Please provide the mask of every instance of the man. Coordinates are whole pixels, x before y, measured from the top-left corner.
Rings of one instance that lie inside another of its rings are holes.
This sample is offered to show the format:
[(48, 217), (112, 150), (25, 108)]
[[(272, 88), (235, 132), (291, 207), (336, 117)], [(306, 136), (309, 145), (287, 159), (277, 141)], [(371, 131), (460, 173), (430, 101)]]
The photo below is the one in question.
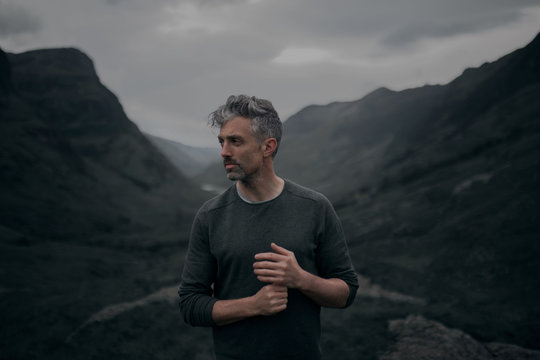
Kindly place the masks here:
[(213, 326), (214, 348), (218, 360), (233, 359), (320, 359), (320, 307), (347, 307), (354, 299), (358, 285), (339, 220), (328, 200), (320, 194), (278, 177), (274, 171), (273, 162), (281, 140), (282, 124), (270, 101), (242, 95), (228, 97), (227, 102), (210, 115), (210, 124), (220, 129), (218, 138), (222, 148), (221, 155), (228, 178), (237, 182), (222, 194), (206, 202), (198, 212), (194, 221), (179, 292), (181, 309), (185, 322), (195, 326)]

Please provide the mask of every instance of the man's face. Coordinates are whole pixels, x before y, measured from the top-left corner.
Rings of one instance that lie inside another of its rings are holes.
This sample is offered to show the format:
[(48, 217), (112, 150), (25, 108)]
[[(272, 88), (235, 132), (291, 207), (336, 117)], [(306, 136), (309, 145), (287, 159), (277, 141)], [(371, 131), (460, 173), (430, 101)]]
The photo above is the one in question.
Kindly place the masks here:
[(218, 139), (222, 148), (221, 154), (227, 174), (229, 180), (249, 181), (249, 179), (254, 178), (259, 172), (263, 163), (263, 146), (255, 137), (251, 131), (251, 123), (250, 119), (242, 117), (235, 117), (228, 121), (221, 127)]

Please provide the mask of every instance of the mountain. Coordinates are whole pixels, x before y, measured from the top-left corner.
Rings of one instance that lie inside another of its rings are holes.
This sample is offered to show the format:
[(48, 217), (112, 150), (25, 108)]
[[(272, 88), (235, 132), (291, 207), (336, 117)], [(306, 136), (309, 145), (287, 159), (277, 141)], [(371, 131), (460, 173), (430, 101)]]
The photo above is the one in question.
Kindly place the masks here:
[(171, 164), (126, 116), (117, 98), (100, 82), (90, 58), (76, 49), (67, 48), (31, 51), (19, 54), (2, 54), (2, 89), (0, 106), (1, 126), (1, 139), (0, 210), (3, 233), (18, 234), (27, 240), (32, 237), (88, 239), (99, 236), (114, 235), (113, 239), (119, 239), (119, 235), (127, 235), (173, 231), (184, 227), (191, 222), (194, 211), (207, 194), (200, 190)]
[[(285, 122), (285, 136), (275, 164), (280, 175), (325, 192), (341, 217), (361, 286), (355, 302), (346, 310), (322, 309), (322, 351), (327, 359), (443, 359), (456, 358), (539, 359), (540, 341), (540, 255), (539, 186), (540, 171), (539, 36), (526, 47), (476, 69), (468, 69), (451, 83), (398, 91), (381, 88), (358, 101), (307, 107)], [(1, 191), (0, 196), (0, 358), (13, 359), (120, 359), (211, 358), (211, 329), (193, 329), (181, 322), (173, 291), (178, 284), (192, 213), (207, 195), (178, 171), (128, 120), (115, 96), (100, 83), (89, 57), (74, 49), (54, 49), (7, 55), (0, 52)], [(203, 179), (203, 185), (225, 177), (222, 167), (216, 165), (212, 177)]]
[(448, 326), (461, 329), (480, 340), (512, 343), (536, 349), (540, 348), (540, 244), (540, 162), (540, 35), (528, 45), (482, 67), (466, 70), (451, 83), (397, 91), (381, 88), (357, 101), (307, 107), (285, 122), (285, 133), (275, 165), (281, 175), (317, 189), (328, 195), (342, 218), (356, 269), (387, 288), (426, 299), (429, 305), (417, 311)]
[[(163, 287), (177, 286), (192, 219), (199, 205), (210, 196), (174, 167), (126, 116), (116, 96), (101, 83), (90, 58), (79, 50), (67, 48), (38, 50), (17, 54), (0, 53), (0, 314), (0, 359), (88, 359), (90, 354), (73, 345), (91, 339), (89, 349), (97, 349), (99, 358), (109, 358), (102, 352), (118, 347), (111, 338), (95, 338), (86, 334), (74, 335), (90, 315), (103, 308), (142, 297)], [(126, 341), (130, 329), (140, 328), (140, 318), (130, 318), (116, 334)], [(165, 319), (175, 319), (178, 314), (176, 305), (159, 311)], [(143, 314), (143, 321), (155, 322), (154, 306)], [(145, 339), (156, 337), (156, 329), (145, 325)], [(113, 358), (137, 358), (135, 350)], [(171, 334), (178, 339), (182, 328), (170, 326)], [(97, 337), (110, 332), (98, 330)]]
[(219, 148), (214, 149), (210, 148), (192, 147), (170, 140), (147, 134), (146, 135), (150, 140), (175, 166), (189, 177), (192, 182), (199, 184), (201, 188), (214, 194), (219, 194), (231, 185), (231, 181), (226, 178), (224, 170), (219, 153)]
[(144, 134), (170, 161), (174, 165), (184, 174), (189, 177), (192, 178), (206, 168), (212, 163), (219, 159), (219, 152), (218, 148), (212, 148), (196, 147), (190, 146), (171, 140), (149, 134)]
[[(284, 136), (275, 164), (278, 174), (324, 193), (331, 199), (342, 220), (356, 269), (385, 288), (426, 300), (427, 306), (410, 308), (389, 306), (358, 318), (365, 325), (375, 318), (406, 317), (408, 311), (419, 312), (450, 327), (460, 329), (483, 342), (503, 342), (540, 349), (540, 248), (540, 162), (540, 34), (527, 45), (493, 62), (465, 70), (459, 77), (445, 85), (431, 85), (400, 91), (381, 88), (356, 101), (331, 103), (323, 106), (309, 106), (284, 121)], [(341, 341), (353, 346), (369, 334), (362, 333), (349, 340), (341, 335)], [(206, 183), (218, 179), (213, 172), (206, 172)], [(376, 334), (382, 333), (378, 325), (367, 326)], [(365, 311), (355, 309), (351, 312), (361, 314)]]
[[(492, 63), (487, 63), (477, 69), (468, 69), (459, 77), (445, 86), (428, 86), (396, 92), (382, 87), (358, 101), (308, 107), (285, 121), (285, 132), (282, 149), (283, 155), (277, 163), (281, 172), (288, 176), (293, 176), (302, 182), (320, 189), (331, 196), (340, 192), (349, 193), (361, 187), (373, 188), (381, 184), (381, 174), (388, 178), (394, 176), (413, 176), (452, 161), (479, 146), (489, 146), (491, 141), (498, 141), (511, 133), (533, 125), (535, 118), (530, 116), (517, 124), (509, 120), (515, 112), (511, 105), (534, 109), (534, 86), (538, 80), (537, 49), (538, 37), (529, 46)], [(340, 179), (340, 190), (334, 190), (335, 179)], [(473, 130), (479, 132), (482, 138), (474, 138)]]

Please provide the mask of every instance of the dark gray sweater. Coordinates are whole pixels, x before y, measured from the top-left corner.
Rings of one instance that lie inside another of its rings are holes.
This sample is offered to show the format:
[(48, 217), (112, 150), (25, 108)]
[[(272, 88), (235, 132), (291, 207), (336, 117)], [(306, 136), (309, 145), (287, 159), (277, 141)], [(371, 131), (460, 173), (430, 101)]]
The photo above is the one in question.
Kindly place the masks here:
[(253, 204), (248, 203), (239, 198), (235, 185), (231, 187), (221, 195), (210, 200), (201, 207), (194, 221), (187, 255), (185, 261), (179, 293), (181, 310), (185, 321), (193, 326), (214, 326), (214, 343), (217, 359), (320, 359), (320, 306), (295, 289), (289, 289), (287, 309), (273, 316), (258, 316), (225, 326), (215, 326), (212, 320), (212, 306), (219, 299), (234, 299), (254, 295), (265, 283), (259, 282), (253, 272), (254, 255), (261, 252), (269, 252), (271, 242), (294, 252), (299, 265), (305, 270), (324, 278), (340, 278), (348, 284), (350, 291), (347, 307), (353, 301), (358, 287), (357, 278), (353, 269), (340, 222), (330, 202), (322, 195), (286, 180), (282, 193), (271, 201)]

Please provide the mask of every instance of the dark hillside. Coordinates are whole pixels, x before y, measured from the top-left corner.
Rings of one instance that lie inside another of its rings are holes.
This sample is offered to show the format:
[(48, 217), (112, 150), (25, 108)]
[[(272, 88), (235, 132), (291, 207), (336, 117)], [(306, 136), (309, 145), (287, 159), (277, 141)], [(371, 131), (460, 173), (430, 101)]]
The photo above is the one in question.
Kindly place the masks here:
[(11, 84), (13, 91), (3, 95), (1, 144), (2, 150), (1, 166), (3, 170), (0, 176), (2, 225), (24, 235), (55, 238), (90, 237), (100, 234), (127, 234), (178, 229), (189, 223), (196, 207), (206, 195), (192, 184), (165, 159), (126, 116), (116, 96), (100, 83), (90, 59), (76, 49), (52, 49), (34, 51), (8, 56), (11, 64)]
[(218, 146), (213, 148), (209, 147), (193, 147), (171, 140), (148, 134), (144, 134), (170, 161), (178, 169), (189, 178), (193, 179), (193, 177), (205, 169), (209, 164), (214, 162), (219, 159), (219, 150)]
[[(183, 255), (192, 219), (197, 208), (209, 195), (185, 178), (146, 138), (126, 116), (117, 98), (100, 81), (89, 58), (76, 49), (50, 49), (7, 55), (0, 50), (0, 314), (0, 359), (38, 359), (137, 358), (138, 350), (113, 355), (109, 352), (119, 348), (117, 342), (130, 342), (129, 329), (140, 328), (140, 322), (148, 321), (143, 338), (134, 342), (149, 350), (155, 337), (164, 338), (155, 325), (155, 314), (142, 311), (142, 319), (128, 316), (112, 340), (109, 331), (88, 326), (91, 334), (76, 331), (95, 313), (111, 305), (126, 303), (178, 284)], [(177, 306), (167, 303), (159, 314), (162, 318), (172, 320), (178, 315)], [(183, 328), (170, 326), (169, 336), (178, 339)], [(171, 349), (178, 354), (186, 348), (184, 341)], [(97, 353), (81, 351), (81, 341)]]
[(483, 341), (502, 341), (538, 349), (540, 345), (540, 241), (540, 101), (540, 38), (538, 35), (530, 44), (492, 63), (487, 63), (476, 69), (468, 69), (458, 78), (445, 86), (429, 86), (397, 92), (380, 89), (358, 101), (306, 108), (288, 120), (278, 165), (281, 174), (324, 191), (333, 201), (344, 222), (357, 270), (385, 287), (429, 300), (428, 305), (419, 311), (427, 316), (464, 331)]
[[(285, 136), (275, 164), (280, 175), (324, 192), (333, 202), (342, 220), (361, 285), (355, 304), (344, 311), (323, 309), (322, 349), (326, 359), (540, 359), (540, 186), (540, 36), (529, 45), (493, 62), (466, 71), (451, 83), (398, 91), (382, 88), (357, 101), (307, 107), (285, 122)], [(192, 213), (206, 195), (182, 176), (127, 119), (114, 95), (101, 85), (87, 56), (75, 49), (60, 49), (5, 56), (0, 52), (0, 114), (1, 118), (0, 231), (0, 359), (135, 359), (211, 359), (211, 329), (192, 329), (181, 323), (175, 295)], [(203, 185), (225, 180), (222, 166), (216, 166), (198, 177)]]

